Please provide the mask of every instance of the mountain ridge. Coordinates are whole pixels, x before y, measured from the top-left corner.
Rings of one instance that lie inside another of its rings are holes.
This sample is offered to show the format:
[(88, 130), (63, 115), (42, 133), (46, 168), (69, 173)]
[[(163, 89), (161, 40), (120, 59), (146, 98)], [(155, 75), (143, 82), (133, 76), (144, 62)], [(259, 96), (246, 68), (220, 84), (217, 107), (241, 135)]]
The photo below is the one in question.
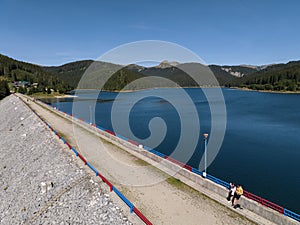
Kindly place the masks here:
[[(84, 60), (71, 62), (58, 66), (42, 66), (20, 61), (14, 59), (0, 54), (0, 76), (5, 77), (8, 81), (25, 80), (40, 83), (42, 88), (58, 87), (63, 92), (78, 87), (79, 82), (84, 74), (90, 73), (85, 84), (81, 88), (97, 88), (97, 84), (108, 90), (118, 91), (129, 85), (132, 82), (141, 78), (158, 77), (173, 81), (176, 86), (187, 87), (195, 87), (200, 85), (181, 69), (188, 64), (191, 66), (192, 63), (184, 63), (172, 62), (165, 60), (156, 66), (147, 67), (134, 64), (124, 66), (111, 63), (92, 60)], [(211, 65), (205, 66), (214, 74), (220, 85), (229, 87), (233, 86), (238, 87), (247, 87), (251, 89), (262, 89), (266, 88), (270, 90), (300, 90), (300, 61), (291, 61), (287, 63), (283, 63), (257, 66), (249, 65)], [(133, 89), (153, 87), (154, 83), (145, 84), (137, 81), (137, 85)], [(106, 77), (110, 76), (106, 84), (101, 86), (98, 80), (100, 76)], [(206, 82), (199, 84), (205, 86), (213, 86), (213, 82)], [(168, 84), (160, 84), (160, 81), (157, 83), (158, 87)], [(199, 70), (205, 65), (199, 64)]]

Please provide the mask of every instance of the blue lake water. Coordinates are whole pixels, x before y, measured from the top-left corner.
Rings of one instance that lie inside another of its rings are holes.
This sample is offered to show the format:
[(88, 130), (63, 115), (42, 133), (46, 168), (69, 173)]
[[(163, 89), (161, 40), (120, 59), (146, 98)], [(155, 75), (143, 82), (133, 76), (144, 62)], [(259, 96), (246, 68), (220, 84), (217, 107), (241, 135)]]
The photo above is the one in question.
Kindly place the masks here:
[[(225, 100), (227, 115), (227, 125), (224, 140), (217, 156), (207, 170), (208, 173), (226, 181), (231, 181), (242, 184), (244, 189), (296, 212), (300, 214), (300, 100), (300, 94), (288, 94), (266, 93), (237, 90), (224, 88), (222, 90)], [(150, 146), (165, 154), (172, 154), (178, 143), (182, 131), (193, 136), (211, 132), (211, 115), (209, 105), (201, 89), (184, 89), (192, 100), (198, 114), (200, 122), (190, 118), (191, 108), (178, 89), (157, 89), (123, 93), (119, 98), (117, 93), (107, 92), (101, 92), (95, 106), (91, 98), (96, 95), (90, 91), (80, 93), (79, 98), (75, 98), (75, 102), (80, 102), (81, 112), (72, 110), (73, 99), (50, 99), (44, 100), (64, 111), (111, 130), (115, 130), (111, 114), (113, 104), (117, 104), (116, 111), (121, 114), (128, 109), (128, 105), (132, 104), (132, 99), (140, 99), (130, 108), (129, 118), (119, 117), (113, 119), (129, 123), (132, 135), (121, 130), (119, 133), (134, 140), (144, 139), (150, 137), (149, 122), (153, 118), (158, 117), (164, 120), (166, 125), (166, 133), (165, 137), (158, 146)], [(199, 163), (204, 151), (204, 145), (203, 138), (200, 138), (196, 148), (187, 163), (196, 168), (203, 169), (203, 165)], [(185, 119), (191, 128), (196, 125), (200, 125), (199, 133), (189, 133), (189, 128), (181, 131), (182, 125), (179, 119)], [(183, 112), (178, 112), (174, 106), (168, 102), (168, 99), (176, 99), (182, 107)], [(166, 96), (165, 100), (157, 96), (161, 95)], [(209, 138), (208, 142), (215, 141)], [(179, 155), (176, 159), (181, 160)], [(186, 145), (187, 150), (190, 145)]]

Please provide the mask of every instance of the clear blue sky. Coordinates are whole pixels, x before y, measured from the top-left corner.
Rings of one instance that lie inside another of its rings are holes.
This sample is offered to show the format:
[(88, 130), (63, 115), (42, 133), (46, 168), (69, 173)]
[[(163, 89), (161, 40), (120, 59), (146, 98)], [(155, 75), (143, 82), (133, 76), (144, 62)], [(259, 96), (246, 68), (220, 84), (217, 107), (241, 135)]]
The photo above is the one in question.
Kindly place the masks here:
[(188, 48), (198, 54), (208, 64), (254, 64), (258, 65), (295, 60), (300, 60), (300, 0), (230, 0), (166, 1), (134, 0), (130, 1), (72, 0), (0, 0), (0, 53), (4, 54), (17, 59), (43, 65), (58, 65), (75, 60), (88, 59), (95, 59), (110, 49), (129, 42), (143, 40), (160, 40), (173, 42)]

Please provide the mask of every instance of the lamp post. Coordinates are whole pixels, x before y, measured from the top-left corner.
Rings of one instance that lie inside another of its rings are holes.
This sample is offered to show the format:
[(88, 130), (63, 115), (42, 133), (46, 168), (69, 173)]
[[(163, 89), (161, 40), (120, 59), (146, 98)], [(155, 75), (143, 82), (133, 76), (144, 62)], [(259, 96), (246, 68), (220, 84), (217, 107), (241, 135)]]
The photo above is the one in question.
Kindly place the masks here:
[(204, 151), (205, 157), (204, 168), (203, 177), (206, 177), (207, 167), (207, 142), (208, 134), (206, 133), (203, 134), (204, 138), (204, 142), (205, 152)]
[(92, 107), (93, 106), (89, 105), (90, 119), (90, 124), (92, 124)]
[(56, 99), (57, 103), (56, 106), (57, 104), (57, 108), (59, 111), (59, 101), (57, 97)]

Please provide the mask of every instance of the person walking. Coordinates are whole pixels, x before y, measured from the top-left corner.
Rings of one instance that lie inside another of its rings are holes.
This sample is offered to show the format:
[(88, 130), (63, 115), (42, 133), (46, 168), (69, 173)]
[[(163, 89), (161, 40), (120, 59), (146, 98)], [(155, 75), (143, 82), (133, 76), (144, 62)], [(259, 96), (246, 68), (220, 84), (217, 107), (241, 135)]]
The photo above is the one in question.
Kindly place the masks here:
[(237, 204), (239, 199), (240, 199), (241, 195), (243, 195), (243, 189), (241, 185), (239, 183), (236, 187), (236, 192), (235, 190), (234, 196), (232, 200), (232, 205), (234, 208), (238, 208), (240, 206)]
[(230, 183), (230, 187), (227, 198), (226, 198), (230, 204), (231, 201), (232, 196), (233, 197), (236, 190), (236, 187), (234, 183)]

